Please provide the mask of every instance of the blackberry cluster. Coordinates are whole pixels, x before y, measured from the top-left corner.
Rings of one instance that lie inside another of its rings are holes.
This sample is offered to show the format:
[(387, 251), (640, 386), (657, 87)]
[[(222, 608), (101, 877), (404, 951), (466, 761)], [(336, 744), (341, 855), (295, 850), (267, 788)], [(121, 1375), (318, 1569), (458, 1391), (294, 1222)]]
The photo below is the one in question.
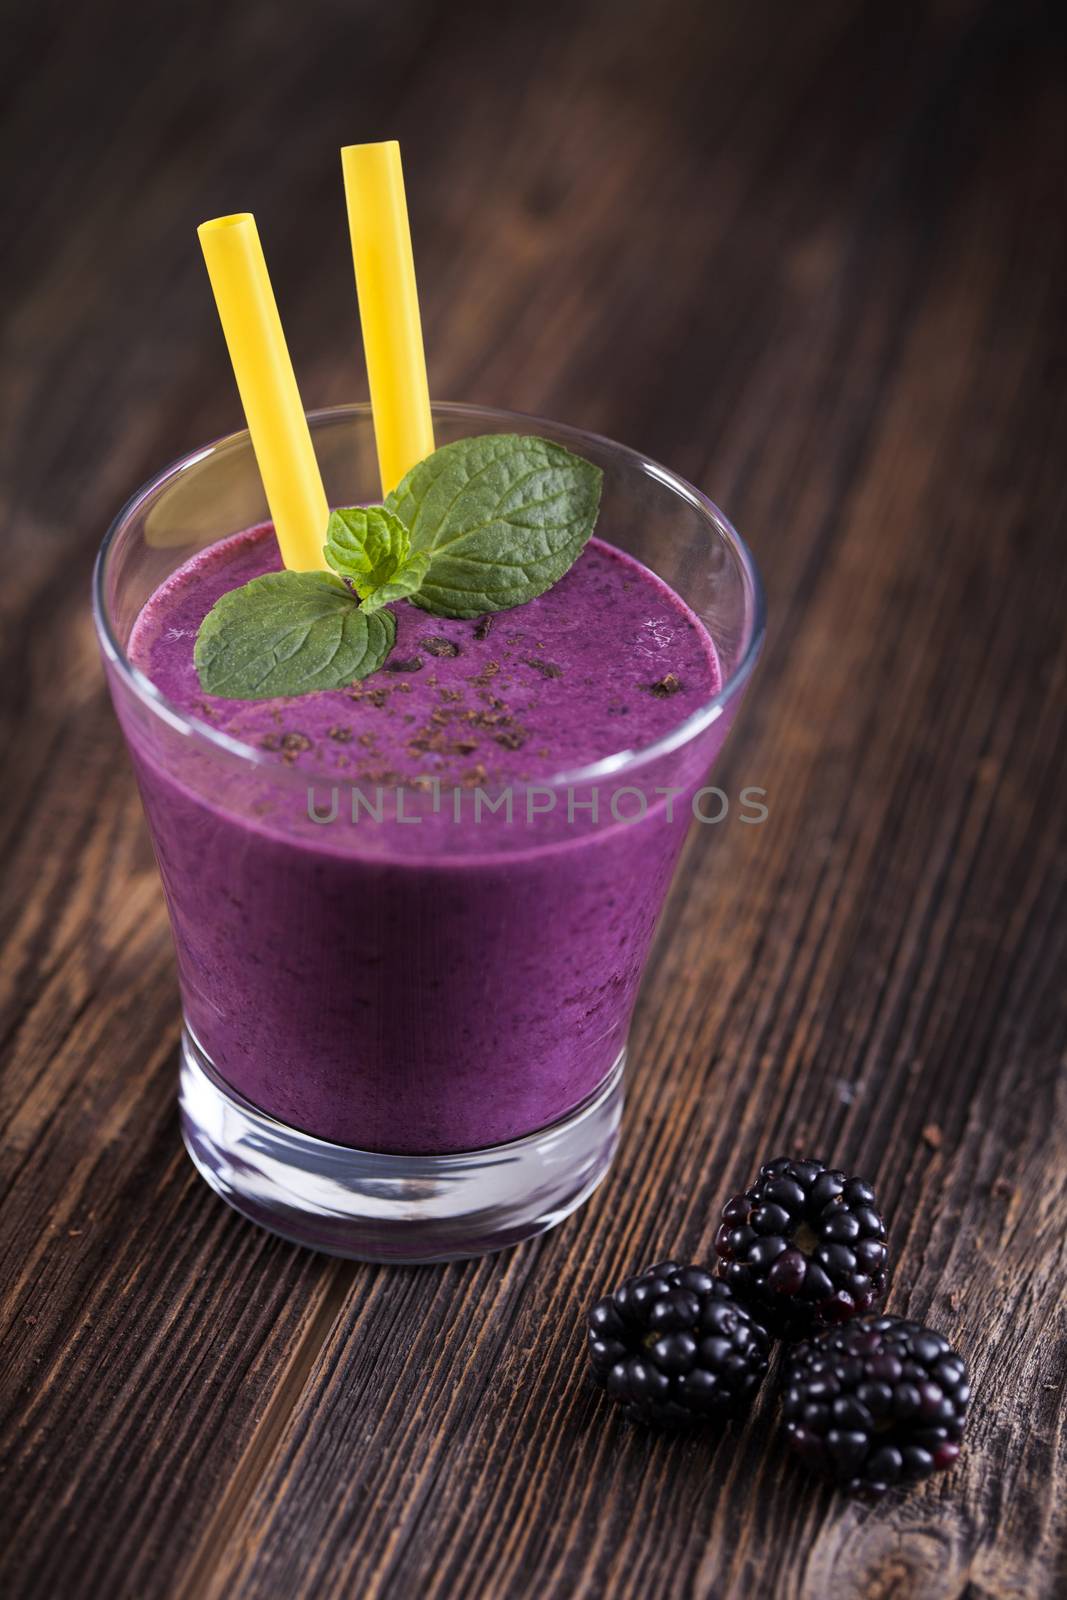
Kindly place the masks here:
[(720, 1274), (772, 1332), (786, 1338), (806, 1337), (822, 1327), (843, 1323), (879, 1303), (886, 1290), (886, 1230), (871, 1186), (817, 1160), (780, 1157), (762, 1166), (752, 1187), (727, 1202), (715, 1242)]
[(594, 1306), (588, 1316), (588, 1352), (594, 1378), (634, 1421), (676, 1426), (736, 1415), (750, 1406), (767, 1371), (772, 1337), (796, 1341), (786, 1353), (782, 1407), (785, 1434), (804, 1462), (852, 1492), (872, 1499), (951, 1465), (958, 1456), (970, 1395), (966, 1363), (943, 1336), (910, 1320), (866, 1314), (886, 1290), (886, 1230), (870, 1185), (817, 1160), (781, 1157), (764, 1164), (751, 1188), (727, 1202), (716, 1239), (717, 1271), (665, 1261), (629, 1278)]
[(877, 1498), (894, 1486), (910, 1484), (952, 1464), (958, 1456), (970, 1392), (965, 1361), (941, 1335), (912, 1321), (885, 1316), (865, 1318), (828, 1332), (788, 1353), (782, 1409), (789, 1440), (806, 1464), (836, 1480), (851, 1492)]
[(764, 1328), (711, 1271), (667, 1261), (629, 1278), (592, 1308), (588, 1318), (588, 1347), (593, 1376), (632, 1420), (670, 1426), (685, 1426), (708, 1418), (727, 1417), (744, 1410), (753, 1399), (767, 1371), (770, 1341)]

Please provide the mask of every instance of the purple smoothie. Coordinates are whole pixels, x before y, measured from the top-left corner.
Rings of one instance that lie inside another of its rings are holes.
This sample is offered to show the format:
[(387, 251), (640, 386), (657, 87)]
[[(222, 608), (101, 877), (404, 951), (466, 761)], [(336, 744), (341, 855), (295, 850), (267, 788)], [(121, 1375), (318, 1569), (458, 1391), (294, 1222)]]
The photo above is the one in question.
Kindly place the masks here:
[[(548, 594), (477, 622), (437, 618), (404, 603), (396, 607), (397, 642), (385, 669), (350, 689), (257, 703), (205, 697), (192, 664), (198, 624), (221, 593), (281, 565), (269, 524), (226, 539), (179, 568), (150, 598), (133, 629), (128, 656), (176, 708), (240, 745), (230, 760), (149, 737), (145, 726), (124, 719), (172, 916), (186, 1022), (221, 1076), (256, 1106), (288, 1124), (337, 1143), (378, 1151), (440, 1153), (503, 1143), (562, 1118), (597, 1088), (619, 1057), (650, 940), (689, 820), (689, 802), (724, 736), (724, 718), (674, 752), (568, 787), (549, 781), (624, 751), (642, 751), (662, 740), (717, 693), (722, 679), (714, 646), (701, 622), (668, 587), (632, 559), (597, 539)], [(340, 798), (330, 824), (308, 819), (309, 786), (320, 817)], [(477, 811), (479, 794), (501, 807)]]

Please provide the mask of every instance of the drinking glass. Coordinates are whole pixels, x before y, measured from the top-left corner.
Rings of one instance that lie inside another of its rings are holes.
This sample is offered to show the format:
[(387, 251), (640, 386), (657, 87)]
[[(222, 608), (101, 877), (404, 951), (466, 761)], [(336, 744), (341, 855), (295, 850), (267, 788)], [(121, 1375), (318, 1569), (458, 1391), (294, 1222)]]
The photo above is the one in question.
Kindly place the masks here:
[[(127, 658), (131, 632), (144, 604), (173, 572), (206, 546), (268, 518), (248, 433), (224, 438), (169, 465), (131, 498), (105, 537), (94, 572), (94, 614), (109, 686), (137, 777), (171, 917), (183, 1011), (180, 1075), (181, 1128), (191, 1158), (212, 1188), (245, 1216), (299, 1244), (359, 1259), (422, 1262), (494, 1251), (549, 1228), (581, 1204), (606, 1175), (618, 1141), (629, 1021), (654, 930), (688, 826), (716, 813), (703, 788), (756, 661), (764, 629), (760, 582), (749, 552), (724, 516), (697, 489), (632, 449), (560, 424), (467, 404), (433, 407), (437, 443), (493, 432), (537, 433), (598, 464), (605, 474), (598, 534), (665, 580), (708, 630), (720, 659), (722, 687), (648, 748), (628, 749), (619, 718), (619, 747), (603, 759), (532, 785), (465, 793), (419, 778), (373, 794), (347, 792), (331, 774), (302, 771), (179, 710)], [(310, 414), (311, 432), (331, 505), (371, 504), (379, 495), (371, 410), (354, 404)]]

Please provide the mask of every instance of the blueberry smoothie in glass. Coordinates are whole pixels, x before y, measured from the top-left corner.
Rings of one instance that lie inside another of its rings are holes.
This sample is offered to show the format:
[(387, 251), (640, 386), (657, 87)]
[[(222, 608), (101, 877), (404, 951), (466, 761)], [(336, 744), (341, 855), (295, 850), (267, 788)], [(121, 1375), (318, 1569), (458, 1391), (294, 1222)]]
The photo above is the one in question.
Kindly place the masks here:
[[(611, 442), (539, 421), (538, 433), (595, 464), (604, 484), (596, 536), (587, 528), (565, 571), (528, 600), (466, 615), (453, 587), (436, 599), (432, 567), (414, 570), (419, 592), (392, 598), (408, 569), (370, 550), (359, 594), (333, 575), (284, 572), (246, 434), (192, 454), (138, 493), (114, 525), (97, 564), (96, 615), (111, 689), (136, 773), (172, 919), (183, 1010), (182, 1113), (185, 1143), (206, 1180), (242, 1213), (302, 1244), (376, 1260), (432, 1260), (496, 1249), (551, 1226), (586, 1197), (607, 1172), (618, 1137), (627, 1031), (649, 947), (679, 853), (754, 663), (763, 630), (758, 581), (739, 538), (712, 505), (664, 469)], [(387, 641), (354, 677), (326, 651), (306, 692), (269, 692), (291, 678), (290, 646), (271, 585), (288, 583), (296, 616), (308, 584), (360, 625), (387, 631)], [(370, 412), (346, 406), (310, 419), (331, 505), (368, 508), (376, 487)], [(524, 422), (505, 413), (435, 406), (437, 439), (466, 445)], [(256, 632), (231, 632), (226, 607), (264, 589), (274, 597), (266, 656)], [(220, 616), (227, 677), (218, 693), (201, 650)]]
[[(338, 813), (309, 831), (307, 786), (294, 788), (259, 818), (234, 823), (222, 809), (192, 798), (133, 747), (172, 915), (188, 1026), (223, 1078), (262, 1111), (322, 1139), (374, 1151), (435, 1154), (500, 1144), (559, 1120), (593, 1091), (619, 1056), (657, 913), (684, 833), (688, 794), (677, 795), (670, 824), (660, 796), (638, 822), (639, 796), (617, 795), (609, 777), (598, 785), (603, 824), (590, 827), (536, 809), (527, 823), (525, 790), (628, 747), (650, 747), (719, 690), (721, 673), (710, 635), (675, 593), (632, 559), (596, 539), (552, 589), (516, 609), (459, 621), (398, 604), (396, 645), (383, 670), (348, 688), (248, 702), (205, 696), (192, 663), (196, 631), (219, 595), (282, 564), (269, 524), (212, 546), (180, 569), (150, 598), (130, 637), (129, 660), (181, 711), (309, 779), (316, 814)], [(489, 810), (491, 798), (509, 790), (513, 821)], [(423, 811), (403, 802), (413, 781), (421, 787)], [(500, 842), (507, 827), (524, 837)]]

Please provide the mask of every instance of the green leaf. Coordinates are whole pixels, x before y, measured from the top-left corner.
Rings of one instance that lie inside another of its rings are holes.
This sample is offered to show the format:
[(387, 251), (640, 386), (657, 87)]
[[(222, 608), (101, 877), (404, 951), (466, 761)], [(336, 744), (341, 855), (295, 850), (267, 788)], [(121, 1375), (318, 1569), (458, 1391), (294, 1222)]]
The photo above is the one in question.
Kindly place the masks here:
[(224, 698), (255, 700), (343, 687), (374, 672), (383, 664), (395, 640), (396, 620), (387, 610), (367, 615), (341, 578), (325, 572), (286, 571), (263, 575), (223, 595), (200, 624), (193, 657), (203, 691)]
[(541, 594), (561, 578), (579, 556), (594, 528), (604, 476), (599, 468), (550, 441), (536, 437), (502, 434), (466, 438), (444, 446), (410, 470), (384, 504), (410, 531), (412, 551), (429, 555), (429, 568), (413, 598), (415, 604), (437, 615), (468, 618), (516, 606)]
[(324, 554), (329, 565), (343, 577), (351, 581), (362, 601), (364, 611), (373, 612), (393, 600), (411, 598), (420, 587), (429, 565), (429, 557), (424, 553), (412, 554), (410, 535), (403, 523), (389, 511), (379, 507), (354, 507), (336, 510), (330, 516)]

